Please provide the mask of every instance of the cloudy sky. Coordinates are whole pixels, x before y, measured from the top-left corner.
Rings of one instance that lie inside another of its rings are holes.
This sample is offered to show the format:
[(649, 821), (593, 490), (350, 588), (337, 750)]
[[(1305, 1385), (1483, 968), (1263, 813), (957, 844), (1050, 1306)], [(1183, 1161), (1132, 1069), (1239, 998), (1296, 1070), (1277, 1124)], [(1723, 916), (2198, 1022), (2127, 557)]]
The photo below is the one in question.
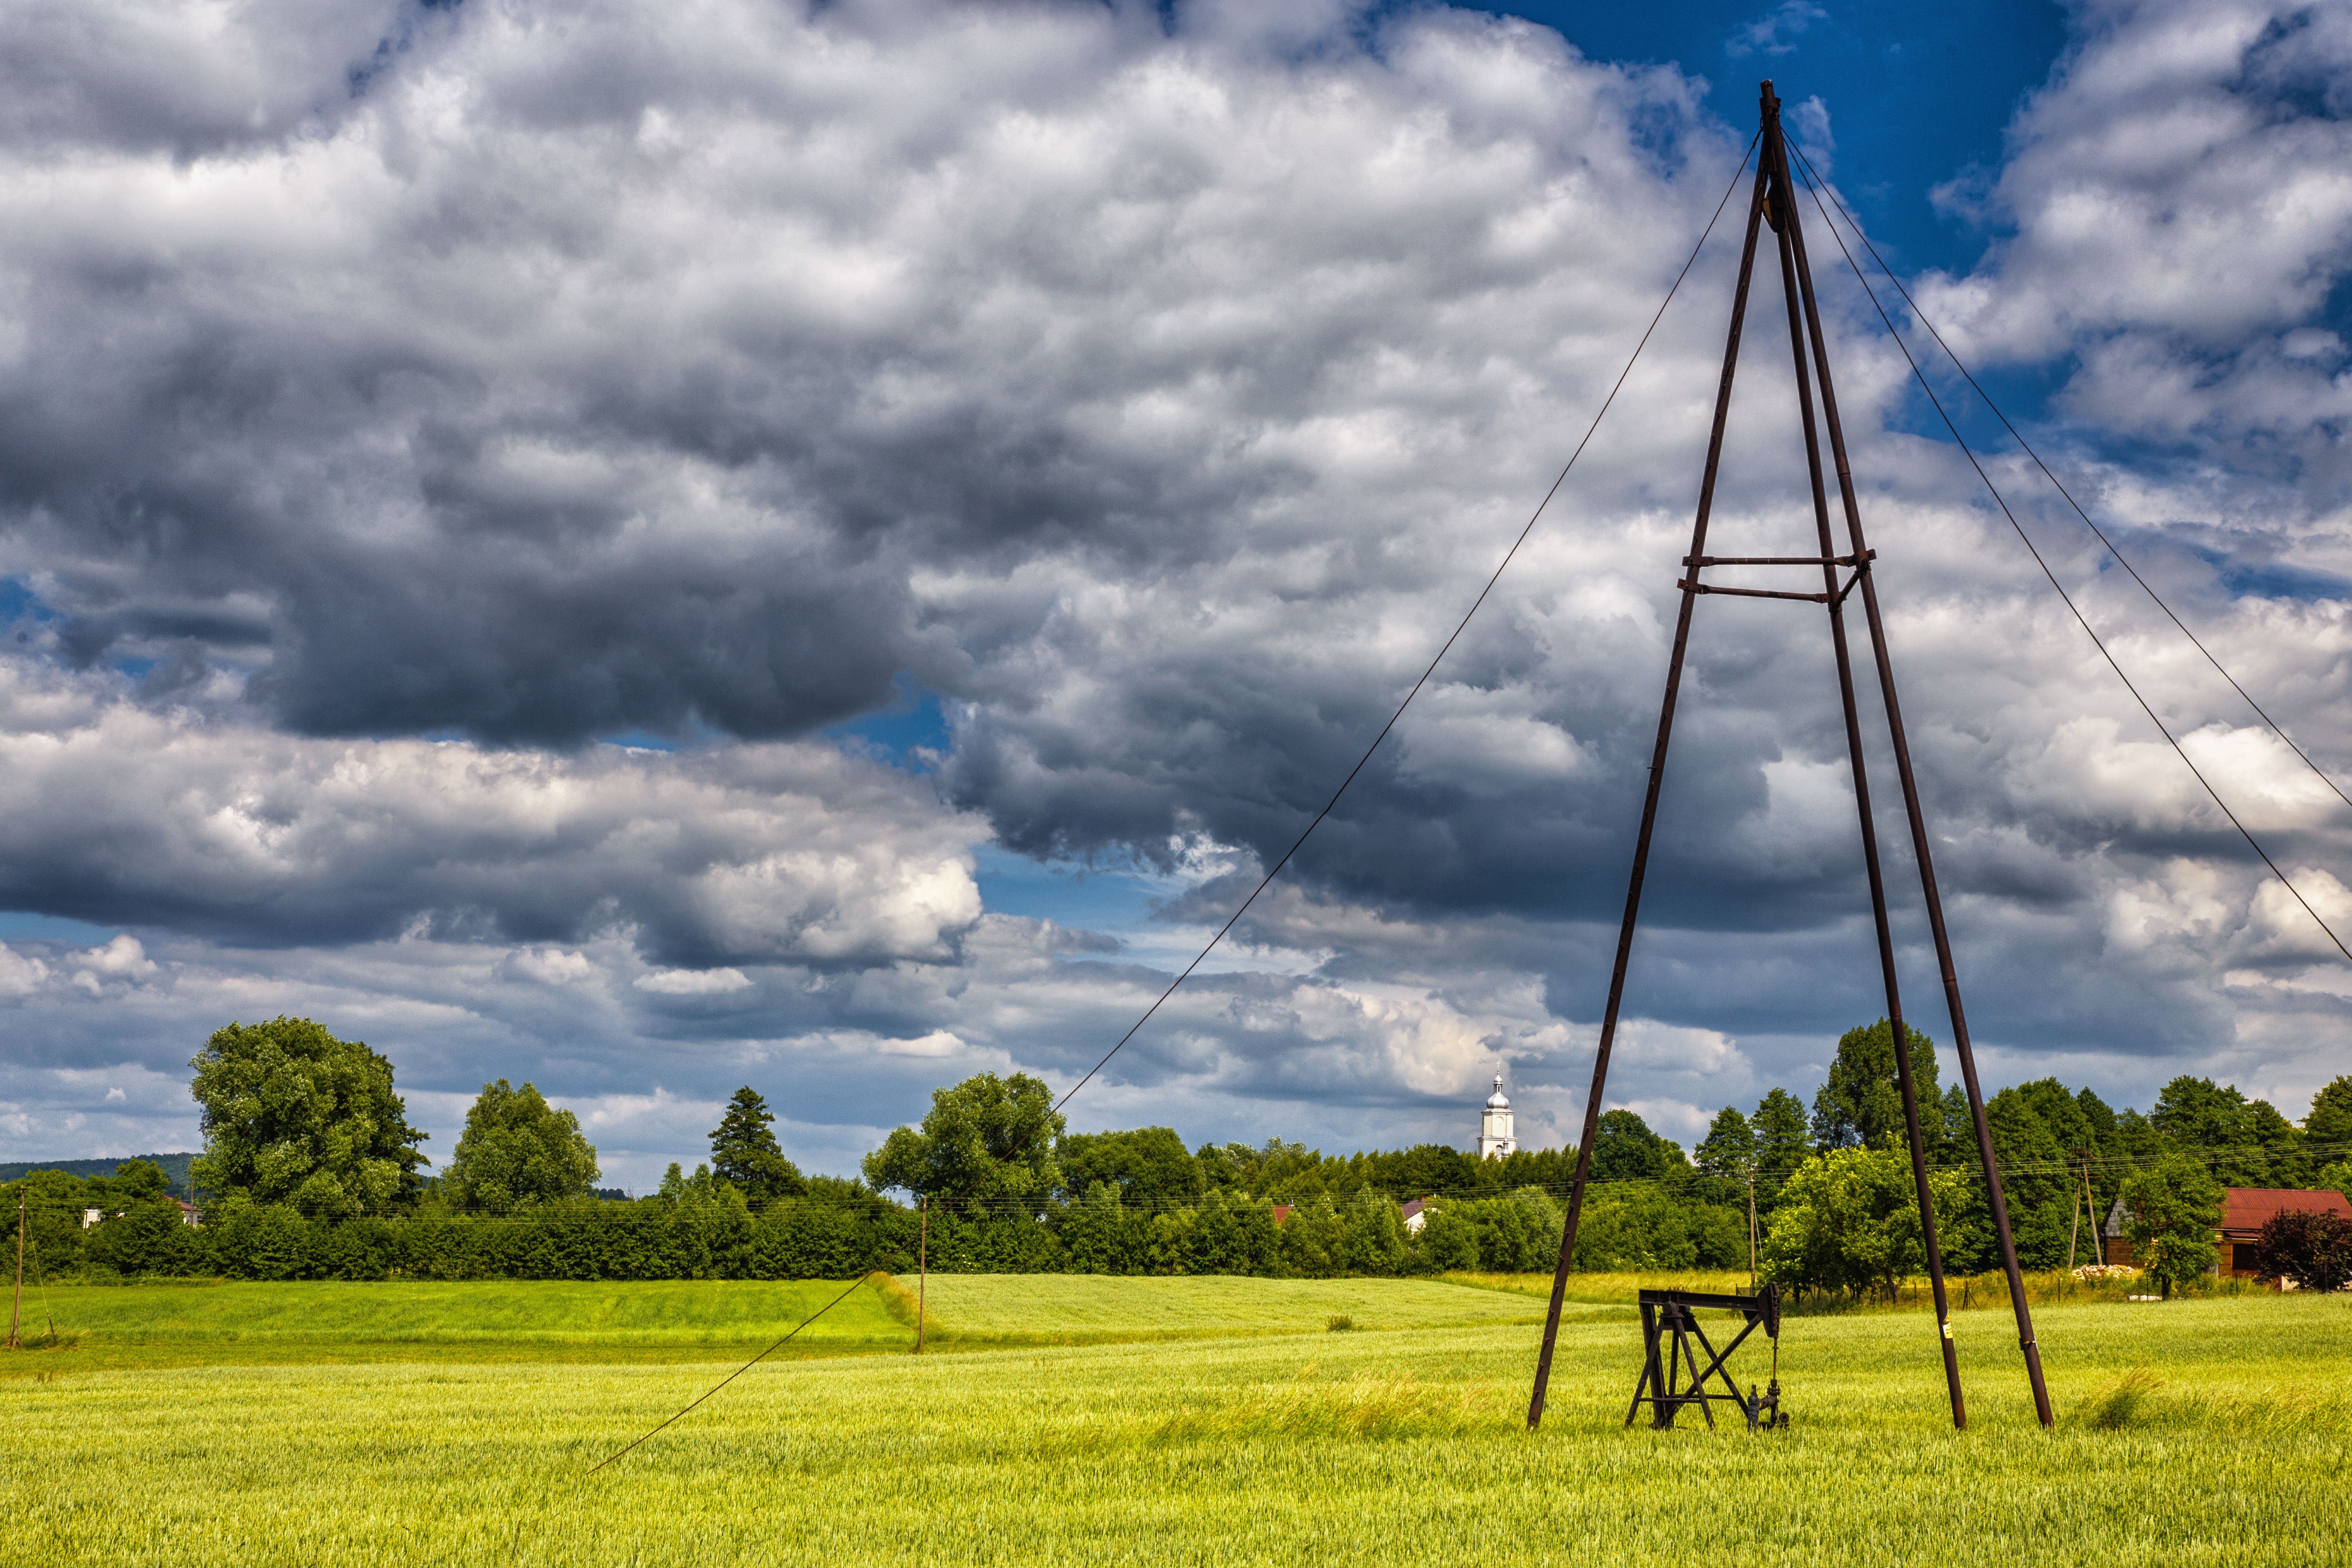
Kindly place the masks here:
[[(619, 1184), (697, 1155), (736, 1085), (760, 1087), (804, 1167), (843, 1172), (944, 1081), (1017, 1068), (1066, 1087), (1121, 1033), (1318, 807), (1451, 628), (1569, 452), (1735, 172), (1769, 74), (1802, 139), (1950, 338), (2182, 616), (2325, 767), (2352, 775), (2345, 316), (2352, 305), (2352, 11), (2251, 0), (2016, 0), (1925, 20), (1895, 5), (1546, 5), (1519, 17), (1433, 5), (683, 0), (676, 5), (22, 0), (0, 13), (0, 1159), (193, 1147), (186, 1060), (219, 1024), (297, 1013), (384, 1051), (440, 1158), (486, 1078), (528, 1079), (581, 1114)], [(1573, 1124), (1602, 1002), (1736, 256), (1727, 222), (1511, 574), (1291, 873), (1070, 1111), (1074, 1127), (1172, 1123), (1191, 1140), (1291, 1136), (1330, 1149), (1468, 1140), (1487, 1077), (1507, 1075), (1534, 1142)], [(2131, 1104), (2181, 1070), (2226, 1077), (2294, 1113), (2347, 1061), (2352, 970), (2252, 858), (2074, 626), (1948, 440), (1820, 232), (1811, 241), (1974, 1027), (1990, 1082), (2053, 1073)], [(1702, 605), (1613, 1093), (1679, 1139), (1776, 1083), (1810, 1093), (1838, 1031), (1882, 1012), (1826, 636), (1815, 611), (1719, 598)], [(2352, 810), (2292, 757), (2022, 465), (1996, 442), (1988, 466), (2154, 705), (2323, 915), (2352, 924)], [(1727, 553), (1808, 547), (1786, 347), (1769, 316), (1751, 335), (1714, 538)], [(1912, 1012), (1946, 1037), (1908, 858), (1895, 860)]]

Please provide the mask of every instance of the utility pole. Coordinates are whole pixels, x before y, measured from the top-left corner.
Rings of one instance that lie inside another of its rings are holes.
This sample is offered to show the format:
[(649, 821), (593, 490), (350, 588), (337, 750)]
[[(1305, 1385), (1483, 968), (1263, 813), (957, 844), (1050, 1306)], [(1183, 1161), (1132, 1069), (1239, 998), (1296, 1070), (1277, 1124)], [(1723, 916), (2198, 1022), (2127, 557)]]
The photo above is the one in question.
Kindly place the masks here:
[(1757, 1221), (1755, 1190), (1755, 1173), (1752, 1163), (1747, 1173), (1748, 1199), (1748, 1226), (1751, 1294), (1755, 1292), (1757, 1286)]
[(2086, 1215), (2092, 1219), (2095, 1226), (2095, 1238), (2098, 1238), (2099, 1251), (2098, 1260), (2103, 1266), (2105, 1261), (2102, 1230), (2098, 1228), (2101, 1224), (2095, 1203), (2095, 1191), (2092, 1181), (2091, 1160), (2093, 1150), (2078, 1151), (2082, 1163), (2082, 1172), (2084, 1179), (2084, 1204)]
[(26, 1226), (26, 1186), (20, 1185), (19, 1224), (11, 1328), (8, 1340), (8, 1347), (11, 1351), (21, 1349), (20, 1336), (21, 1305)]
[(2085, 1180), (2084, 1199), (2070, 1202), (2070, 1236), (2066, 1268), (2070, 1278), (2075, 1266), (2077, 1237), (2083, 1209), (2088, 1205), (2088, 1151), (2079, 1149), (2074, 1152), (2077, 1158), (2084, 1162), (2083, 1171)]
[(919, 1355), (923, 1347), (926, 1312), (927, 1278), (928, 1196), (924, 1194), (919, 1204), (920, 1224), (919, 1234), (919, 1293), (917, 1338), (914, 1353)]

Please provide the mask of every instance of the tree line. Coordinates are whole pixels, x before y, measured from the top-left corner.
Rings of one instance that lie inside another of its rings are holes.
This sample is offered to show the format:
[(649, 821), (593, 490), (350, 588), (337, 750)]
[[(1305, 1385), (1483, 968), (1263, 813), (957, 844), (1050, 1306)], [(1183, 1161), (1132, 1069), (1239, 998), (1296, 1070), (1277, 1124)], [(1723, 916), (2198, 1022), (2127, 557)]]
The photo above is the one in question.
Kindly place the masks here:
[[(673, 1163), (655, 1194), (625, 1202), (597, 1196), (598, 1158), (572, 1114), (502, 1079), (483, 1086), (446, 1167), (433, 1178), (384, 1057), (304, 1018), (220, 1029), (191, 1062), (205, 1142), (189, 1174), (205, 1223), (186, 1226), (163, 1171), (142, 1161), (94, 1179), (46, 1170), (0, 1187), (0, 1202), (26, 1198), (33, 1277), (86, 1274), (320, 1278), (842, 1278), (867, 1268), (912, 1268), (920, 1237), (940, 1270), (1325, 1275), (1549, 1269), (1557, 1254), (1576, 1152), (1554, 1148), (1484, 1161), (1444, 1144), (1332, 1156), (1285, 1140), (1190, 1146), (1165, 1126), (1072, 1134), (1037, 1079), (982, 1074), (938, 1090), (921, 1122), (894, 1131), (853, 1178), (803, 1174), (777, 1145), (765, 1100), (749, 1085), (736, 1091), (695, 1171)], [(1776, 1087), (1749, 1110), (1727, 1106), (1688, 1153), (1625, 1109), (1601, 1117), (1574, 1266), (1588, 1269), (1747, 1268), (1799, 1289), (1885, 1293), (1924, 1266), (1889, 1026), (1848, 1031), (1811, 1105)], [(2030, 1270), (2098, 1260), (2097, 1222), (2123, 1197), (2167, 1286), (2210, 1266), (2210, 1217), (2221, 1184), (2352, 1188), (2352, 1076), (2324, 1088), (2299, 1124), (2231, 1087), (2184, 1075), (2168, 1084), (2146, 1115), (2047, 1079), (2001, 1089), (1986, 1107), (2022, 1263)], [(1913, 1031), (1912, 1055), (1939, 1231), (1952, 1272), (1981, 1272), (1998, 1262), (1965, 1096), (1937, 1084), (1931, 1041)], [(1400, 1200), (1429, 1199), (1417, 1231), (1402, 1223)]]

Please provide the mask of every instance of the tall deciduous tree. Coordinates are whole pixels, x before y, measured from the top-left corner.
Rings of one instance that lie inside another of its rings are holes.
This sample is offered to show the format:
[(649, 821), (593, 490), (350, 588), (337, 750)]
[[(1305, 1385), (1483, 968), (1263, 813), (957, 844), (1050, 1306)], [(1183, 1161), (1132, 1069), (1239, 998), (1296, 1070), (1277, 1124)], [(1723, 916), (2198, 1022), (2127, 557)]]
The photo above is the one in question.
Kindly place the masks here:
[(1171, 1128), (1151, 1127), (1092, 1134), (1073, 1134), (1061, 1139), (1056, 1157), (1071, 1197), (1082, 1195), (1097, 1183), (1108, 1184), (1129, 1206), (1155, 1209), (1198, 1201), (1206, 1184), (1199, 1162)]
[(572, 1112), (552, 1109), (530, 1082), (516, 1089), (504, 1078), (485, 1085), (470, 1110), (445, 1180), (453, 1200), (462, 1206), (500, 1215), (586, 1195), (599, 1173), (596, 1151), (585, 1139)]
[(2177, 1286), (2214, 1268), (2219, 1258), (2216, 1238), (2222, 1202), (2222, 1185), (2199, 1159), (2174, 1153), (2126, 1178), (2121, 1194), (2128, 1216), (2126, 1230), (2137, 1262), (2158, 1284), (2168, 1300)]
[(2160, 1092), (2148, 1120), (2173, 1149), (2200, 1152), (2205, 1163), (2222, 1184), (2255, 1187), (2273, 1185), (2272, 1152), (2263, 1146), (2266, 1131), (2275, 1139), (2283, 1121), (2264, 1104), (2260, 1112), (2234, 1085), (2217, 1086), (2211, 1079), (2184, 1074), (2169, 1081)]
[(1987, 1102), (1988, 1122), (2000, 1165), (2015, 1242), (2022, 1267), (2032, 1270), (2062, 1267), (2078, 1191), (2067, 1160), (2068, 1142), (2046, 1121), (2042, 1111), (2055, 1110), (2066, 1118), (2069, 1129), (2076, 1127), (2080, 1110), (2062, 1089), (2055, 1095), (2030, 1092), (2041, 1085), (2003, 1089)]
[(230, 1208), (246, 1202), (289, 1204), (318, 1218), (381, 1213), (413, 1205), (423, 1185), (415, 1171), (425, 1162), (417, 1146), (426, 1136), (405, 1122), (404, 1102), (394, 1092), (392, 1063), (360, 1042), (341, 1040), (311, 1020), (284, 1016), (253, 1026), (234, 1023), (216, 1032), (194, 1059), (191, 1091), (200, 1107), (205, 1150), (193, 1163), (193, 1179), (211, 1205)]
[[(1882, 1293), (1891, 1300), (1901, 1280), (1925, 1266), (1915, 1187), (1907, 1156), (1897, 1152), (1849, 1147), (1819, 1154), (1789, 1178), (1765, 1238), (1761, 1267), (1765, 1277), (1795, 1288)], [(1959, 1195), (1961, 1179), (1956, 1173), (1935, 1173), (1928, 1180), (1940, 1226)]]
[(898, 1127), (862, 1165), (867, 1180), (877, 1188), (898, 1188), (956, 1207), (975, 1218), (1042, 1214), (1062, 1178), (1054, 1152), (1066, 1123), (1054, 1110), (1049, 1086), (1024, 1073), (1003, 1078), (985, 1072), (934, 1092), (932, 1108), (919, 1128)]
[[(1905, 1147), (1906, 1130), (1892, 1025), (1885, 1017), (1869, 1026), (1850, 1030), (1841, 1037), (1826, 1081), (1815, 1097), (1811, 1140), (1822, 1150), (1858, 1146), (1882, 1149)], [(1941, 1102), (1933, 1042), (1915, 1028), (1907, 1028), (1908, 1049), (1922, 1120), (1922, 1139), (1934, 1143), (1936, 1131), (1929, 1109)]]
[(806, 1185), (800, 1170), (783, 1155), (769, 1127), (775, 1119), (761, 1097), (747, 1085), (734, 1093), (719, 1127), (710, 1134), (713, 1174), (733, 1184), (754, 1205), (803, 1194)]
[(1591, 1169), (1591, 1179), (1598, 1182), (1664, 1178), (1688, 1165), (1679, 1146), (1652, 1131), (1641, 1116), (1629, 1110), (1619, 1109), (1604, 1111), (1597, 1122)]

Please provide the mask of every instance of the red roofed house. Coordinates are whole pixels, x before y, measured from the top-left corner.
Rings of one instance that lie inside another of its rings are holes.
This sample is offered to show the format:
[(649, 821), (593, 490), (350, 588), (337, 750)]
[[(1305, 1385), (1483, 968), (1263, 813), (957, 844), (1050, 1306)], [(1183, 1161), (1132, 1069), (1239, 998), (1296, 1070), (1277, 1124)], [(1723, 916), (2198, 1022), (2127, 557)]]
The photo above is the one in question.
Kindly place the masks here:
[[(2263, 1225), (2274, 1215), (2287, 1211), (2331, 1212), (2352, 1221), (2352, 1204), (2342, 1192), (2326, 1190), (2266, 1189), (2229, 1187), (2224, 1189), (2221, 1219), (2216, 1237), (2220, 1251), (2217, 1272), (2225, 1277), (2260, 1278), (2259, 1237)], [(2120, 1199), (2113, 1206), (2103, 1227), (2103, 1261), (2109, 1264), (2136, 1263), (2125, 1229), (2128, 1217)]]

